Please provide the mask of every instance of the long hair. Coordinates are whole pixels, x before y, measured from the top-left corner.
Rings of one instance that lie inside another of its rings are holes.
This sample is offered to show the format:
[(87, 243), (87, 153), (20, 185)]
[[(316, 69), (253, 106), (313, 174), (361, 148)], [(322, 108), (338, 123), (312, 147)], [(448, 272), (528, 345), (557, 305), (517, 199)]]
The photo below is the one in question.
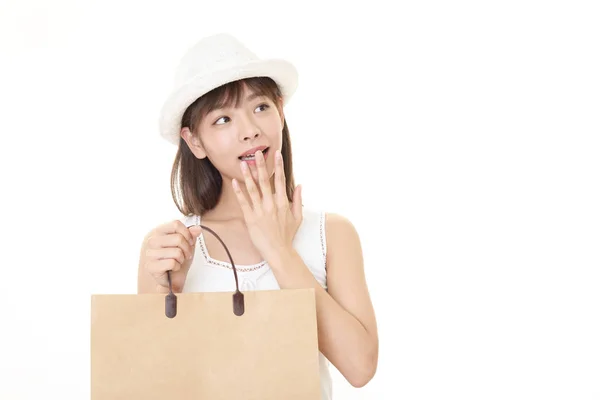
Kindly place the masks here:
[[(184, 215), (202, 215), (216, 206), (222, 193), (222, 177), (220, 173), (208, 158), (198, 159), (191, 151), (184, 139), (180, 137), (178, 150), (173, 163), (171, 175), (171, 190), (173, 199), (180, 212)], [(278, 85), (269, 77), (257, 77), (244, 79), (228, 83), (212, 90), (199, 98), (188, 107), (184, 113), (181, 123), (181, 128), (188, 127), (193, 135), (199, 135), (196, 130), (203, 118), (214, 109), (239, 105), (242, 100), (244, 85), (251, 91), (268, 97), (276, 104), (282, 95)], [(284, 124), (282, 132), (282, 147), (281, 151), (284, 163), (287, 199), (291, 202), (295, 185), (293, 174), (291, 142), (287, 123), (284, 119)]]

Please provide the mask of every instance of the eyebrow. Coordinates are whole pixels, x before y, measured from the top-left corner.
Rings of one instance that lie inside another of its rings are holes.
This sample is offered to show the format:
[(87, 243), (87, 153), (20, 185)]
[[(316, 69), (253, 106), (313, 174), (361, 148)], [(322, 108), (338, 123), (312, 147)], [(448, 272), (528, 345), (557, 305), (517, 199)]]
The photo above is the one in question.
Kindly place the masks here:
[[(249, 94), (246, 98), (246, 102), (249, 102), (257, 98), (264, 97), (266, 97), (266, 95), (255, 92)], [(207, 111), (206, 115), (208, 115), (214, 112), (219, 111), (223, 109), (229, 107), (221, 106), (219, 107), (212, 107)], [(234, 106), (233, 106), (233, 108), (239, 108)]]
[(247, 96), (246, 101), (248, 102), (260, 97), (265, 97), (265, 95), (258, 93), (254, 92)]

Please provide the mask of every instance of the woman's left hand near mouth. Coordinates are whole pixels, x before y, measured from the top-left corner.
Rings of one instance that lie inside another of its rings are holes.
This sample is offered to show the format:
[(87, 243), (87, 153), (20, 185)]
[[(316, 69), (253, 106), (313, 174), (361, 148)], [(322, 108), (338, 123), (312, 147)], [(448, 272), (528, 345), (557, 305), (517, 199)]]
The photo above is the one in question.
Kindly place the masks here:
[(273, 192), (266, 168), (266, 163), (262, 152), (257, 150), (255, 157), (258, 174), (258, 185), (254, 180), (246, 162), (242, 161), (241, 166), (244, 181), (250, 200), (245, 195), (236, 179), (232, 181), (233, 188), (243, 213), (253, 244), (268, 263), (283, 252), (292, 251), (292, 242), (303, 218), (302, 213), (301, 186), (295, 186), (292, 204), (289, 203), (286, 192), (286, 186), (283, 161), (280, 151), (277, 149), (275, 156), (275, 175), (274, 179), (275, 193)]

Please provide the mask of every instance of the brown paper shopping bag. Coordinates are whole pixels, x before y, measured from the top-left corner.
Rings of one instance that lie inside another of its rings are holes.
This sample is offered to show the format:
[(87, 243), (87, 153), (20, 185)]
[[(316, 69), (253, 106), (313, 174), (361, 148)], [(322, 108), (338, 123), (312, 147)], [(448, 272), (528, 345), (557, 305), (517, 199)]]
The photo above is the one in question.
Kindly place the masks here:
[(170, 294), (91, 295), (91, 400), (172, 400), (208, 399), (213, 400), (241, 400), (245, 399), (266, 400), (320, 400), (319, 357), (314, 289), (256, 291), (240, 292), (235, 266), (227, 248), (218, 236), (208, 228), (203, 226), (204, 230), (211, 232), (225, 247), (233, 268), (236, 289), (235, 293), (196, 293)]

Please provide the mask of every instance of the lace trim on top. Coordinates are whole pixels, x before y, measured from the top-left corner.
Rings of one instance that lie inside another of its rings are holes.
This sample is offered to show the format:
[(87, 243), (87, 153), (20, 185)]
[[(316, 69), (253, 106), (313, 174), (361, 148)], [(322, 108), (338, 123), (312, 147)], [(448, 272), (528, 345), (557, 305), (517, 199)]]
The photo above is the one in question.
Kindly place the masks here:
[(325, 216), (326, 216), (325, 212), (322, 212), (320, 218), (320, 233), (321, 247), (324, 267), (327, 268), (326, 257), (326, 252), (325, 231)]
[[(198, 244), (206, 262), (209, 264), (222, 267), (229, 269), (233, 269), (232, 264), (227, 262), (216, 260), (209, 256), (203, 237), (203, 233), (198, 236), (197, 241)], [(261, 262), (253, 265), (245, 265), (241, 266), (236, 264), (236, 270), (239, 272), (249, 272), (257, 270), (261, 268), (266, 264), (266, 260)], [(196, 225), (200, 225), (200, 217), (196, 215), (195, 220)]]

